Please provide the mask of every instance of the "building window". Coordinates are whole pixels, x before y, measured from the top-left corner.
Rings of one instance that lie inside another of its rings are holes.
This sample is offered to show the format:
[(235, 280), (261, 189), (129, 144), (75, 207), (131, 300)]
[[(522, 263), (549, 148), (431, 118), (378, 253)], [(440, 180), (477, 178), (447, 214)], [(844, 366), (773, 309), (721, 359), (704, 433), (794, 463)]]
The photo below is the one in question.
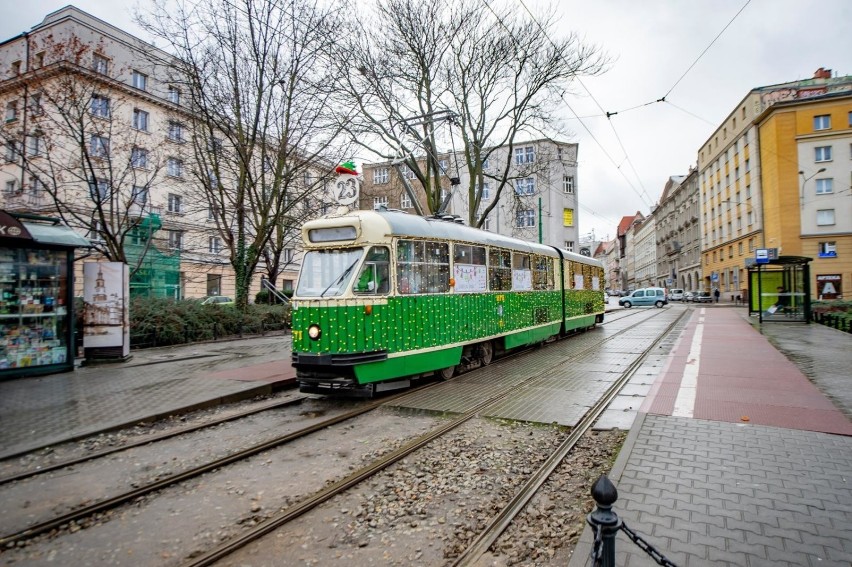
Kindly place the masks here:
[(208, 238), (208, 249), (209, 253), (215, 254), (219, 254), (222, 249), (222, 242), (220, 237), (216, 236), (212, 236)]
[(149, 113), (143, 110), (139, 109), (133, 109), (133, 128), (143, 131), (148, 131), (148, 127)]
[(407, 179), (412, 180), (416, 178), (416, 175), (414, 171), (410, 168), (406, 166), (402, 169), (403, 173), (403, 176)]
[(388, 183), (389, 177), (389, 170), (386, 168), (378, 168), (373, 171), (373, 184), (384, 184)]
[(97, 202), (102, 202), (108, 197), (109, 189), (108, 181), (104, 179), (96, 179), (89, 182), (90, 194), (91, 199)]
[(137, 168), (147, 168), (148, 164), (148, 150), (138, 147), (134, 147), (131, 151), (131, 163), (132, 167)]
[(17, 189), (17, 180), (7, 180), (5, 184), (5, 189), (4, 193), (8, 195), (12, 195), (16, 193)]
[(132, 188), (131, 197), (131, 203), (143, 207), (146, 205), (148, 196), (148, 188), (144, 186), (135, 186), (135, 184)]
[(30, 96), (30, 102), (29, 106), (30, 112), (32, 116), (41, 116), (43, 113), (43, 109), (41, 101), (42, 99), (42, 93), (35, 93)]
[(168, 101), (179, 106), (180, 102), (180, 96), (181, 94), (179, 89), (173, 86), (168, 86), (167, 97)]
[(833, 258), (837, 256), (836, 245), (836, 241), (832, 241), (828, 242), (819, 242), (818, 257), (823, 258)]
[(563, 208), (563, 226), (568, 227), (574, 227), (574, 209), (570, 208)]
[[(223, 146), (223, 142), (222, 138), (215, 137), (211, 137), (208, 141), (208, 151), (215, 155), (220, 155), (222, 151)], [(267, 171), (271, 171), (273, 169), (266, 169), (266, 163), (263, 170)], [(269, 159), (269, 156), (266, 156), (266, 159)]]
[(515, 183), (516, 195), (533, 195), (535, 192), (535, 180), (531, 176), (526, 178), (521, 178), (516, 180)]
[(813, 121), (814, 131), (822, 130), (826, 130), (831, 128), (830, 119), (830, 115), (819, 115), (814, 117)]
[(567, 251), (572, 252), (574, 251), (574, 245), (575, 245), (574, 241), (565, 241), (564, 243), (564, 247)]
[(515, 148), (515, 161), (517, 165), (527, 164), (530, 163), (534, 163), (535, 159), (535, 151), (533, 146), (527, 146), (529, 147)]
[(833, 178), (827, 178), (823, 179), (816, 179), (816, 194), (828, 194), (833, 193)]
[(743, 255), (743, 242), (739, 242), (738, 245), (738, 255), (741, 256)]
[(36, 197), (40, 197), (40, 193), (44, 190), (44, 186), (40, 179), (35, 176), (30, 176), (29, 181), (29, 192), (31, 196)]
[(403, 192), (400, 199), (400, 208), (405, 209), (412, 208), (412, 201), (407, 192)]
[(373, 210), (379, 210), (381, 206), (387, 208), (388, 202), (388, 196), (379, 196), (373, 198)]
[(87, 238), (92, 241), (97, 242), (104, 242), (103, 233), (105, 232), (103, 223), (98, 220), (93, 219), (90, 228)]
[(525, 209), (517, 211), (516, 216), (516, 227), (520, 228), (531, 227), (535, 227), (535, 211), (532, 209)]
[(109, 139), (103, 136), (96, 135), (92, 135), (90, 141), (90, 155), (99, 158), (107, 158), (109, 154)]
[(18, 159), (20, 152), (20, 143), (16, 141), (10, 141), (6, 143), (6, 160), (9, 162), (14, 162)]
[(132, 85), (133, 87), (143, 91), (147, 90), (147, 75), (144, 74), (138, 71), (134, 70), (132, 73)]
[(179, 122), (174, 121), (170, 121), (168, 129), (168, 139), (175, 142), (183, 142), (183, 125)]
[(17, 120), (18, 116), (18, 105), (17, 101), (11, 101), (6, 104), (6, 109), (5, 122), (11, 122)]
[(567, 194), (574, 194), (574, 176), (563, 175), (563, 191)]
[(822, 210), (817, 210), (817, 226), (827, 226), (835, 224), (835, 213), (834, 209), (826, 209)]
[(21, 70), (21, 66), (22, 62), (19, 60), (15, 60), (17, 61), (12, 62), (10, 68), (12, 75), (16, 76), (20, 74)]
[(90, 106), (91, 112), (94, 116), (102, 118), (110, 118), (110, 102), (109, 98), (99, 95), (92, 95)]
[(33, 157), (37, 157), (42, 155), (44, 150), (44, 141), (42, 136), (38, 135), (33, 135), (28, 137), (27, 142), (27, 152), (29, 156)]
[(167, 161), (167, 174), (170, 176), (179, 178), (183, 176), (183, 164), (182, 160), (176, 158), (170, 157)]
[(832, 146), (825, 146), (823, 147), (815, 147), (815, 161), (819, 162), (832, 161)]
[(491, 198), (491, 185), (488, 181), (481, 186), (481, 201), (489, 201)]
[(109, 59), (100, 54), (95, 53), (93, 56), (93, 70), (98, 73), (106, 75), (109, 69)]
[(446, 173), (447, 169), (448, 163), (446, 159), (442, 159), (438, 161), (439, 168), (439, 172), (442, 173)]
[(168, 196), (168, 212), (177, 214), (182, 212), (182, 197), (179, 195), (170, 193)]
[(183, 246), (183, 232), (176, 230), (168, 230), (168, 245), (170, 249), (175, 250), (181, 250)]

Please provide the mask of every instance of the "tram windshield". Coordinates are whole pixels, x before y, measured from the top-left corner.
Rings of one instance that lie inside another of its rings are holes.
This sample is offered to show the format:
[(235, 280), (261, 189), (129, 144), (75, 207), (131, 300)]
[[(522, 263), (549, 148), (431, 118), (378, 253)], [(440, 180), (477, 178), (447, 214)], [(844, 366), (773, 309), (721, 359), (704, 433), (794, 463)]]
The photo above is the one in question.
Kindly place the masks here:
[(358, 263), (364, 253), (363, 248), (349, 248), (345, 249), (333, 249), (310, 251), (305, 255), (295, 295), (299, 297), (332, 297), (341, 295), (346, 290)]

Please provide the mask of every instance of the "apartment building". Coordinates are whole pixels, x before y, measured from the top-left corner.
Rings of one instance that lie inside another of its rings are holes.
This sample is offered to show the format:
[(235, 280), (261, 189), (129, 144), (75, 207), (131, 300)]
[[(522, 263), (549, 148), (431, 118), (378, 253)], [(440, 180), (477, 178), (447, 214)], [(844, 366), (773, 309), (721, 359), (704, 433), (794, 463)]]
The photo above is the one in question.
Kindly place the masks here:
[[(702, 239), (702, 275), (704, 288), (718, 287), (722, 292), (733, 292), (746, 288), (745, 273), (747, 261), (753, 260), (756, 248), (775, 249), (779, 255), (798, 255), (805, 251), (805, 240), (810, 242), (808, 253), (812, 253), (822, 242), (845, 246), (843, 224), (817, 224), (816, 215), (822, 215), (820, 222), (828, 222), (829, 213), (818, 213), (822, 208), (805, 211), (804, 200), (799, 196), (806, 181), (816, 186), (815, 178), (822, 164), (817, 162), (816, 148), (828, 140), (832, 140), (831, 147), (841, 149), (843, 136), (849, 132), (848, 117), (843, 114), (849, 103), (841, 95), (852, 92), (852, 76), (833, 77), (831, 71), (820, 68), (811, 79), (755, 88), (747, 94), (701, 147), (698, 154)], [(832, 163), (832, 179), (841, 179), (841, 162), (834, 157), (825, 163)], [(826, 128), (807, 120), (827, 114), (833, 125)], [(822, 194), (809, 202), (815, 206), (822, 207)], [(828, 181), (821, 181), (821, 190), (827, 191)], [(776, 109), (788, 108), (784, 113), (775, 114)], [(845, 181), (849, 180), (847, 158)], [(827, 238), (834, 233), (834, 240)]]
[(814, 97), (777, 103), (767, 108), (755, 121), (761, 143), (762, 185), (766, 197), (764, 214), (767, 234), (772, 245), (784, 256), (802, 256), (814, 259), (810, 264), (810, 287), (813, 298), (836, 299), (852, 293), (852, 87), (849, 91), (829, 93)]
[(687, 176), (670, 176), (665, 186), (659, 203), (654, 212), (656, 219), (657, 257), (657, 286), (697, 291), (703, 282), (701, 267), (701, 233), (699, 221), (700, 211), (698, 189), (698, 170), (691, 167)]
[[(482, 202), (477, 210), (479, 216), (497, 200), (482, 226), (485, 230), (534, 242), (541, 242), (578, 252), (578, 226), (577, 145), (542, 139), (516, 145), (512, 148), (497, 148), (483, 166), (486, 174)], [(360, 204), (361, 208), (377, 208), (383, 206), (415, 212), (412, 200), (404, 189), (399, 171), (389, 162), (364, 165)], [(458, 216), (466, 222), (470, 215), (470, 201), (468, 197), (469, 177), (465, 168), (456, 165), (463, 162), (462, 156), (449, 153), (439, 156), (440, 168), (443, 172), (440, 183), (444, 195), (450, 193), (449, 204), (445, 213)], [(401, 174), (408, 177), (426, 215), (425, 193), (411, 171), (404, 167)], [(487, 176), (497, 177), (508, 160), (510, 164), (509, 183), (498, 197), (496, 181)], [(453, 186), (451, 180), (454, 176), (460, 182)]]
[[(0, 208), (13, 212), (57, 216), (103, 250), (123, 250), (131, 267), (139, 266), (131, 278), (131, 293), (153, 293), (177, 298), (235, 294), (235, 279), (225, 239), (233, 221), (230, 201), (225, 193), (218, 203), (211, 201), (211, 187), (227, 187), (229, 179), (214, 174), (211, 156), (234, 150), (215, 134), (196, 132), (183, 79), (174, 72), (176, 61), (167, 53), (71, 5), (51, 13), (29, 31), (0, 43), (0, 107), (5, 112), (0, 131), (4, 148), (0, 168)], [(316, 198), (299, 198), (299, 214), (327, 210), (332, 195), (323, 189), (333, 166), (326, 164), (316, 171), (305, 173), (304, 189), (316, 187)], [(300, 246), (297, 229), (276, 236), (283, 245), (278, 287), (291, 288), (297, 276)], [(259, 290), (260, 278), (266, 266), (261, 262), (249, 297)]]

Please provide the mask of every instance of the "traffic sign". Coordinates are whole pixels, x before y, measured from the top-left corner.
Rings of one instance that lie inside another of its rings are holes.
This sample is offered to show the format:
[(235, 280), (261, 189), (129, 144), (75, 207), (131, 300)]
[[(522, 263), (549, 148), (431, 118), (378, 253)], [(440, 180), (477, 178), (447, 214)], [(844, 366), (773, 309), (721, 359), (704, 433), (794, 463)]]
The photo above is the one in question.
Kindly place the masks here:
[(768, 264), (770, 260), (769, 254), (769, 250), (764, 248), (760, 248), (755, 250), (755, 260), (757, 264)]

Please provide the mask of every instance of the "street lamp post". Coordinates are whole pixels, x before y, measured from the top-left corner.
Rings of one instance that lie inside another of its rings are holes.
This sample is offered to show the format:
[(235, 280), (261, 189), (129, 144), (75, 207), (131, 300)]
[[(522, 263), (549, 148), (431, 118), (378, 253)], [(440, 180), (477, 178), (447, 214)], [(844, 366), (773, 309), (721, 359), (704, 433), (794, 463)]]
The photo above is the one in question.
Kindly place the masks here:
[(810, 176), (805, 177), (805, 172), (800, 170), (799, 175), (803, 177), (800, 194), (800, 206), (803, 210), (804, 206), (805, 196), (805, 186), (807, 181), (819, 174), (826, 171), (825, 167), (818, 170)]

